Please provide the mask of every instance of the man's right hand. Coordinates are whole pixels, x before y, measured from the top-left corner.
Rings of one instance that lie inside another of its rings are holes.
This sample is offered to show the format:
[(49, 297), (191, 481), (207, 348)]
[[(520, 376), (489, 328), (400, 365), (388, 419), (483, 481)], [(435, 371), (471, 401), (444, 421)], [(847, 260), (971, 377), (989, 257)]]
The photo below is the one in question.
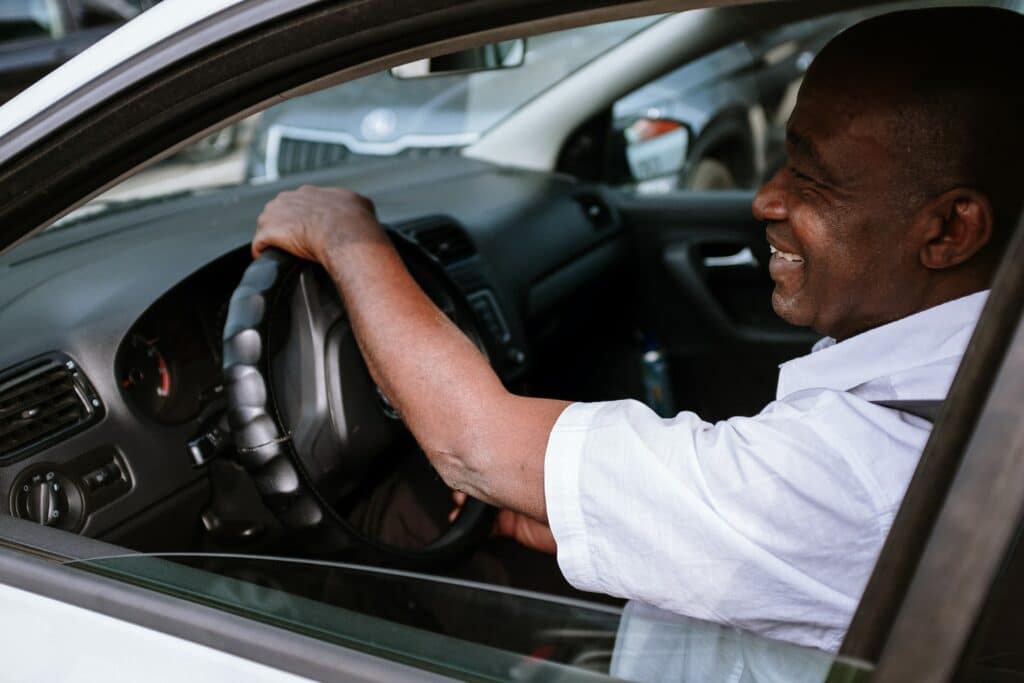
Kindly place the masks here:
[(258, 257), (267, 247), (277, 247), (296, 256), (329, 266), (329, 251), (360, 243), (389, 244), (376, 215), (373, 203), (365, 197), (344, 188), (326, 188), (304, 185), (296, 190), (282, 192), (266, 205), (257, 222), (258, 228), (252, 243), (253, 256)]
[[(494, 536), (502, 536), (511, 538), (529, 548), (549, 554), (555, 554), (557, 550), (556, 542), (549, 526), (538, 521), (526, 515), (507, 509), (501, 509), (496, 518), (493, 532)], [(453, 496), (456, 506), (449, 515), (450, 522), (456, 519), (467, 499), (466, 494), (455, 490)]]

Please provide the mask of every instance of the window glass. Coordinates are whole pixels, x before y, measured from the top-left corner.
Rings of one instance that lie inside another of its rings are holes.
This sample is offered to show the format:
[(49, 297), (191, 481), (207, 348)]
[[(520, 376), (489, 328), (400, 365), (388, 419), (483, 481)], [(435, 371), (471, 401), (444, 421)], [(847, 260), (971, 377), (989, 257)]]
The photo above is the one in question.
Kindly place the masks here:
[[(637, 133), (626, 137), (629, 173), (618, 181), (647, 195), (681, 190), (715, 191), (758, 188), (785, 163), (785, 128), (805, 72), (816, 55), (837, 33), (871, 15), (929, 4), (918, 2), (902, 2), (871, 8), (855, 10), (799, 22), (754, 35), (684, 65), (648, 83), (613, 104), (613, 130)], [(1021, 10), (1021, 0), (976, 3)]]
[[(385, 71), (283, 102), (240, 122), (230, 124), (130, 178), (56, 224), (64, 227), (107, 212), (180, 196), (319, 173), (306, 179), (327, 184), (345, 182), (327, 170), (404, 159), (441, 159), (458, 153), (540, 94), (558, 87), (569, 75), (665, 17), (654, 15), (526, 37), (522, 63), (518, 67), (400, 79)], [(785, 162), (784, 130), (806, 67), (834, 34), (871, 14), (930, 4), (927, 0), (892, 4), (831, 15), (760, 32), (676, 68), (614, 102), (609, 123), (600, 117), (601, 129), (584, 141), (586, 150), (602, 146), (594, 140), (627, 132), (627, 162), (644, 177), (611, 177), (603, 167), (607, 160), (583, 152), (579, 166), (559, 168), (587, 180), (602, 180), (650, 194), (681, 190), (756, 189)], [(124, 18), (155, 3), (150, 0), (83, 0), (85, 8)], [(24, 5), (41, 5), (45, 0), (13, 0)], [(1000, 5), (1019, 8), (1021, 0), (1004, 0)]]
[(80, 0), (80, 9), (79, 24), (81, 28), (87, 28), (116, 25), (131, 19), (144, 10), (142, 0)]
[[(626, 136), (631, 175), (627, 183), (643, 193), (653, 194), (677, 190), (726, 190), (755, 188), (781, 166), (785, 159), (784, 132), (803, 74), (819, 50), (839, 31), (863, 17), (865, 12), (849, 12), (793, 24), (734, 43), (685, 65), (637, 89), (613, 104), (613, 129), (635, 131), (639, 120), (643, 128), (640, 135)], [(686, 132), (685, 136), (676, 135), (673, 145), (667, 141), (675, 126)]]
[(728, 681), (739, 666), (748, 669), (748, 681), (823, 682), (829, 674), (843, 673), (850, 680), (869, 669), (846, 662), (834, 662), (831, 654), (752, 636), (741, 631), (641, 607), (630, 607), (625, 613), (615, 607), (442, 578), (342, 564), (228, 555), (195, 555), (157, 556), (134, 555), (70, 563), (77, 567), (392, 660), (459, 678), (500, 681), (605, 679), (609, 675), (636, 681), (671, 680)]
[[(131, 178), (57, 224), (72, 224), (128, 205), (221, 188), (269, 181), (293, 175), (394, 159), (441, 158), (456, 153), (520, 107), (590, 61), (661, 19), (654, 15), (527, 37), (521, 63), (507, 68), (415, 78), (397, 78), (387, 70), (325, 90), (292, 99), (218, 131)], [(121, 0), (90, 0), (97, 6), (117, 3), (127, 15), (129, 7)]]
[(49, 37), (57, 34), (59, 26), (59, 15), (57, 9), (50, 0), (4, 0), (0, 5), (0, 42), (4, 42), (28, 38)]
[(268, 179), (366, 159), (391, 156), (434, 157), (449, 154), (475, 141), (483, 133), (516, 109), (585, 64), (660, 18), (646, 17), (567, 30), (528, 38), (522, 64), (518, 67), (400, 80), (387, 71), (284, 103), (266, 111), (257, 129), (249, 161), (248, 176), (259, 179)]

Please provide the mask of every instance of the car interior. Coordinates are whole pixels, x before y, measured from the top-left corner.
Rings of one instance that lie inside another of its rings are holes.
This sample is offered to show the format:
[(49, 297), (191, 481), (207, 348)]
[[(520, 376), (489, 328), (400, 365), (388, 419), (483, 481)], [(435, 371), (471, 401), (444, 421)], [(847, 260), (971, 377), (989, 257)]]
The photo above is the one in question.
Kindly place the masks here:
[[(284, 258), (253, 260), (248, 246), (261, 208), (279, 192), (305, 184), (349, 187), (369, 197), (420, 285), (478, 346), (511, 391), (578, 402), (636, 398), (668, 416), (689, 409), (708, 421), (755, 414), (774, 398), (779, 363), (809, 352), (815, 333), (786, 324), (772, 312), (768, 244), (750, 209), (754, 189), (773, 170), (763, 158), (768, 142), (755, 144), (745, 183), (725, 189), (694, 189), (678, 178), (712, 155), (699, 137), (691, 141), (665, 192), (630, 164), (626, 129), (642, 116), (617, 121), (612, 113), (616, 103), (664, 74), (731, 44), (752, 44), (769, 30), (730, 23), (731, 7), (668, 15), (637, 30), (510, 113), (467, 147), (439, 154), (366, 157), (255, 182), (199, 185), (169, 194), (96, 199), (0, 256), (0, 486), (5, 493), (4, 536), (30, 540), (40, 527), (58, 541), (39, 553), (74, 558), (130, 552), (282, 556), (390, 567), (617, 605), (612, 597), (580, 594), (562, 580), (554, 559), (490, 535), (491, 511), (471, 505), (450, 525), (451, 494), (430, 467), (364, 366), (334, 288), (320, 267)], [(785, 124), (785, 91), (800, 84), (798, 75), (771, 90), (769, 116), (753, 107), (745, 113), (762, 133)], [(570, 658), (606, 657), (607, 633), (580, 639)], [(770, 29), (821, 16), (822, 9), (797, 2)], [(155, 164), (125, 184), (187, 164), (179, 158)], [(412, 497), (424, 518), (404, 519), (393, 501)], [(778, 64), (781, 52), (764, 53), (749, 70)]]

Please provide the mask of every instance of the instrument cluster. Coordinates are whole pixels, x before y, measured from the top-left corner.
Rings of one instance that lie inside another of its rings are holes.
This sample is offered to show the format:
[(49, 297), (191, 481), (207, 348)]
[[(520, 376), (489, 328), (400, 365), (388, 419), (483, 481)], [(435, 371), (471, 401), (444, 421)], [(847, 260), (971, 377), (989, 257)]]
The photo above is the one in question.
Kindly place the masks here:
[(208, 406), (220, 400), (223, 390), (221, 371), (221, 337), (226, 316), (228, 300), (248, 261), (247, 253), (239, 252), (217, 260), (189, 277), (154, 303), (131, 328), (119, 347), (115, 362), (117, 382), (127, 403), (137, 411), (157, 422), (165, 424), (180, 424), (200, 417)]

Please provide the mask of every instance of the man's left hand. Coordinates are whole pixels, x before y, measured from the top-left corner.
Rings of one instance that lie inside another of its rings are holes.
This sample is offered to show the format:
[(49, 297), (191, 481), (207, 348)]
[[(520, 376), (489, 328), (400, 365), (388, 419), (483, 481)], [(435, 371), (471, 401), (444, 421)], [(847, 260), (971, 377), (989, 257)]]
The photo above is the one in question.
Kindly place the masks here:
[[(511, 538), (527, 548), (548, 554), (557, 554), (557, 544), (549, 526), (526, 515), (509, 509), (499, 509), (492, 531), (492, 535)], [(450, 523), (455, 521), (461, 512), (468, 499), (465, 493), (458, 491), (453, 491), (453, 500), (456, 506), (449, 514), (448, 519)]]

